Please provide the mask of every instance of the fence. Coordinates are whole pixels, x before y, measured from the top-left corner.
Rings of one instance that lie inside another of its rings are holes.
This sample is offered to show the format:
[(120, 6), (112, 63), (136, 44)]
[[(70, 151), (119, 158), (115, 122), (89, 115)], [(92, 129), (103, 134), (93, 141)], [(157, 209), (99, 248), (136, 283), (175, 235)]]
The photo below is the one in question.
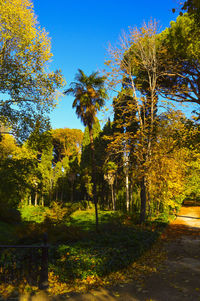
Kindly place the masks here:
[(0, 245), (0, 283), (11, 284), (17, 285), (24, 280), (31, 285), (37, 286), (44, 291), (48, 286), (48, 251), (49, 247), (47, 243), (47, 235), (45, 235), (43, 239), (43, 244), (39, 245)]

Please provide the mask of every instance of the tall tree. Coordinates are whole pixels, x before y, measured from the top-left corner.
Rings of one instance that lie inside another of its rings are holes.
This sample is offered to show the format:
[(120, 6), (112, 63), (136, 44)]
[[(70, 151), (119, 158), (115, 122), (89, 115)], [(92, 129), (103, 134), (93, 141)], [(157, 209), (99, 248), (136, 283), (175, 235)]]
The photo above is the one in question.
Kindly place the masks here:
[(70, 94), (74, 96), (74, 101), (72, 107), (76, 109), (77, 116), (79, 117), (85, 126), (88, 126), (89, 132), (91, 152), (92, 177), (93, 189), (93, 198), (95, 206), (96, 224), (96, 228), (98, 231), (98, 216), (97, 201), (96, 182), (95, 159), (95, 153), (93, 133), (93, 126), (95, 122), (97, 113), (101, 108), (104, 104), (105, 100), (107, 96), (104, 85), (105, 78), (99, 75), (97, 71), (88, 76), (80, 69), (79, 70), (75, 77), (76, 81), (71, 83), (69, 89), (65, 91), (66, 94)]
[(127, 142), (131, 141), (135, 148), (134, 153), (139, 173), (141, 192), (141, 212), (140, 221), (144, 222), (146, 214), (146, 200), (147, 180), (148, 166), (151, 161), (151, 151), (154, 138), (156, 123), (156, 116), (158, 97), (157, 95), (158, 91), (159, 78), (163, 76), (166, 72), (165, 67), (161, 60), (165, 49), (159, 41), (157, 35), (157, 23), (152, 21), (140, 28), (131, 28), (129, 34), (125, 34), (121, 39), (120, 47), (110, 47), (109, 51), (110, 55), (110, 60), (106, 63), (111, 69), (108, 75), (110, 80), (110, 86), (115, 89), (121, 86), (121, 93), (129, 97), (129, 101), (125, 102), (122, 114), (128, 117), (127, 112), (134, 112), (134, 114), (129, 114), (129, 118), (122, 119), (127, 129), (133, 122), (139, 126), (132, 132), (127, 131), (121, 136), (117, 136), (113, 146), (117, 144), (126, 142), (126, 150), (126, 154), (131, 152), (131, 145)]
[(66, 128), (62, 129), (56, 129), (51, 131), (53, 140), (54, 152), (54, 162), (57, 163), (58, 161), (62, 161), (62, 160), (65, 156), (69, 157), (75, 153), (76, 155), (80, 155), (81, 153), (81, 147), (82, 143), (83, 135), (82, 131), (78, 129), (73, 129)]
[[(1, 95), (0, 104), (0, 122), (5, 123), (10, 126), (15, 134), (20, 134), (21, 138), (26, 138), (34, 126), (36, 120), (43, 119), (48, 120), (46, 113), (55, 106), (56, 89), (62, 86), (63, 79), (60, 71), (48, 72), (48, 64), (52, 55), (50, 47), (50, 39), (45, 29), (41, 29), (34, 13), (32, 1), (28, 0), (0, 0), (0, 91)], [(48, 125), (44, 121), (43, 126)]]
[(197, 23), (194, 15), (186, 13), (185, 14), (177, 18), (176, 22), (171, 22), (170, 27), (164, 30), (159, 36), (160, 41), (164, 44), (167, 50), (167, 55), (162, 58), (168, 68), (168, 75), (164, 76), (159, 79), (160, 89), (160, 93), (171, 100), (174, 100), (180, 102), (188, 102), (200, 104), (200, 46), (200, 27)]

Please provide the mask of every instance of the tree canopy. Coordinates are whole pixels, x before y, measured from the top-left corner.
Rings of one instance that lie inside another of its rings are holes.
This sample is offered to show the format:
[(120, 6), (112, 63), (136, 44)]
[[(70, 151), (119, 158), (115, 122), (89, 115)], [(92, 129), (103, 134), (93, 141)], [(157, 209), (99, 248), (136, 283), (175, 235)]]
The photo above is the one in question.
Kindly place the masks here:
[(199, 83), (200, 69), (200, 40), (199, 42), (200, 27), (196, 26), (196, 22), (194, 16), (186, 13), (183, 15), (178, 17), (176, 21), (171, 22), (170, 27), (165, 30), (160, 34), (160, 38), (166, 47), (167, 51), (165, 62), (168, 67), (169, 71), (169, 75), (164, 77), (160, 81), (160, 92), (166, 97), (170, 99), (182, 102), (186, 101), (200, 104), (200, 87)]
[[(0, 3), (0, 122), (10, 127), (15, 133), (27, 136), (38, 119), (47, 120), (46, 113), (55, 105), (56, 93), (56, 89), (62, 86), (63, 79), (60, 71), (52, 72), (48, 70), (48, 65), (49, 61), (52, 56), (50, 43), (50, 39), (46, 31), (40, 27), (35, 15), (32, 2), (28, 0), (1, 0)], [(44, 126), (47, 124), (44, 122)]]

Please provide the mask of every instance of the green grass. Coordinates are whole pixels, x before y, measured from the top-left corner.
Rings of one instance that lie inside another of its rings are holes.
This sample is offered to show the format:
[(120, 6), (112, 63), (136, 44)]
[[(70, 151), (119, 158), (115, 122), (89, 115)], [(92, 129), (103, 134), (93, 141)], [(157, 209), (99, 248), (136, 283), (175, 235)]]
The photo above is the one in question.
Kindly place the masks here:
[(22, 221), (30, 221), (34, 222), (39, 223), (43, 222), (45, 217), (45, 207), (37, 206), (25, 206), (19, 209), (21, 215)]
[(98, 234), (92, 235), (75, 243), (62, 244), (56, 249), (50, 251), (50, 270), (54, 272), (62, 282), (66, 282), (77, 279), (86, 279), (88, 276), (103, 277), (112, 273), (126, 268), (147, 250), (157, 238), (157, 233), (144, 230), (136, 229), (132, 227), (119, 225), (114, 228), (105, 227), (103, 231)]
[(135, 226), (127, 216), (116, 212), (108, 211), (99, 211), (99, 233), (95, 233), (95, 215), (94, 208), (86, 211), (77, 211), (73, 213), (71, 217), (70, 226), (76, 226), (81, 228), (85, 234), (75, 242), (69, 242), (61, 244), (58, 248), (50, 248), (50, 269), (63, 283), (80, 279), (84, 280), (88, 277), (103, 277), (115, 272), (125, 269), (146, 251), (156, 240), (159, 234), (158, 230), (153, 232), (149, 229), (143, 229), (138, 226)]
[[(95, 225), (96, 221), (95, 217), (95, 213), (94, 209), (88, 209), (87, 211), (83, 211), (79, 210), (75, 212), (71, 215), (71, 220), (69, 224), (71, 225), (80, 227), (83, 230), (90, 231), (95, 230)], [(115, 222), (120, 220), (122, 216), (120, 213), (111, 211), (100, 211), (100, 209), (98, 213), (99, 217), (99, 223), (100, 225), (108, 223), (115, 223)]]

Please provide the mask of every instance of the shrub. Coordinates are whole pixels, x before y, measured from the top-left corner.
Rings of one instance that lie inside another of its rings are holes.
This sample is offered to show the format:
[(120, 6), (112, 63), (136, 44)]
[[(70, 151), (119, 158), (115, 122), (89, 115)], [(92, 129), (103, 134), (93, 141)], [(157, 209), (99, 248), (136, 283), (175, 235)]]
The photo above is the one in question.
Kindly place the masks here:
[(22, 220), (27, 221), (32, 221), (38, 223), (40, 223), (44, 221), (46, 215), (45, 211), (45, 207), (39, 206), (27, 205), (29, 206), (25, 206), (19, 209), (21, 213), (22, 219)]
[(70, 220), (70, 217), (73, 212), (77, 210), (78, 205), (74, 204), (68, 204), (67, 206), (63, 206), (62, 204), (57, 202), (53, 202), (50, 208), (47, 208), (45, 209), (46, 213), (46, 220), (50, 220), (52, 223), (57, 224), (64, 222), (66, 222)]
[(49, 220), (45, 220), (45, 221), (41, 223), (27, 222), (24, 223), (15, 227), (15, 234), (18, 238), (19, 243), (26, 244), (39, 243), (43, 240), (44, 233), (46, 233), (48, 238), (47, 238), (49, 243), (52, 244), (65, 243), (70, 241), (71, 242), (75, 242), (83, 238), (83, 234), (80, 228), (72, 226), (68, 226), (64, 224), (54, 224)]

